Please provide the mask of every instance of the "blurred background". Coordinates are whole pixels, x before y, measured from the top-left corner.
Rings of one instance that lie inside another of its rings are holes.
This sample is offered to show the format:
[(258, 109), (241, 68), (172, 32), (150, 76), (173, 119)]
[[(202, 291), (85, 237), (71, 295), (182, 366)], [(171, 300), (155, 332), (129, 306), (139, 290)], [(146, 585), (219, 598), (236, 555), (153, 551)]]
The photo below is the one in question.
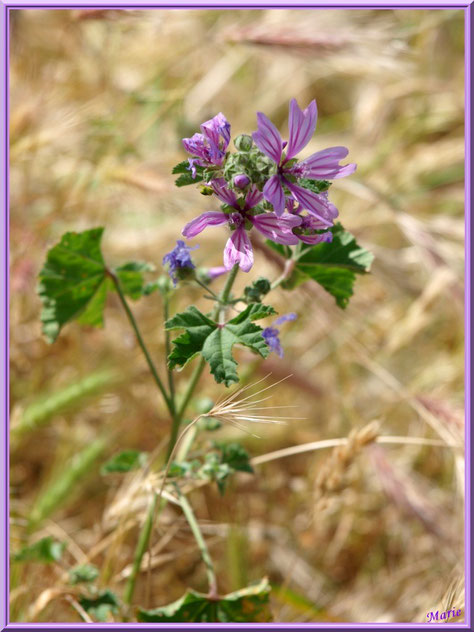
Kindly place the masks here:
[[(299, 318), (283, 330), (284, 359), (273, 356), (263, 363), (239, 351), (244, 384), (272, 374), (252, 391), (292, 375), (270, 392), (272, 406), (296, 405), (287, 424), (250, 428), (260, 439), (225, 426), (215, 436), (240, 440), (254, 457), (307, 442), (345, 437), (377, 419), (380, 434), (401, 437), (399, 444), (352, 443), (346, 459), (329, 447), (257, 463), (255, 476), (240, 474), (222, 499), (213, 485), (201, 487), (190, 495), (217, 566), (221, 592), (229, 592), (267, 575), (273, 585), (271, 604), (276, 622), (425, 622), (428, 611), (464, 607), (463, 493), (464, 46), (464, 16), (462, 10), (12, 10), (10, 71), (11, 285), (11, 551), (16, 551), (27, 541), (50, 535), (69, 544), (60, 564), (16, 564), (12, 570), (11, 621), (82, 621), (63, 579), (66, 569), (88, 558), (101, 569), (99, 585), (122, 593), (146, 507), (146, 488), (142, 504), (125, 516), (128, 478), (100, 475), (100, 464), (127, 447), (148, 451), (164, 446), (171, 425), (116, 296), (109, 296), (104, 331), (69, 324), (51, 347), (41, 336), (36, 282), (47, 251), (64, 232), (106, 225), (102, 252), (111, 264), (133, 259), (152, 261), (161, 273), (161, 261), (192, 217), (218, 205), (192, 187), (176, 190), (170, 168), (186, 157), (180, 139), (197, 131), (199, 124), (222, 110), (232, 125), (232, 137), (256, 130), (256, 111), (264, 111), (286, 136), (288, 103), (295, 96), (302, 108), (316, 98), (319, 114), (317, 131), (303, 156), (332, 145), (346, 145), (359, 170), (351, 177), (336, 181), (330, 191), (342, 222), (375, 257), (372, 273), (356, 280), (355, 295), (344, 312), (320, 287), (303, 286), (290, 295), (277, 289), (272, 300), (279, 312), (297, 311)], [(205, 571), (189, 529), (179, 513), (168, 506), (153, 536), (152, 554), (138, 582), (134, 603), (152, 608), (179, 598), (187, 586), (205, 590)], [(152, 295), (131, 305), (157, 364), (165, 361), (159, 295)], [(199, 265), (221, 265), (225, 230), (206, 230), (193, 257)], [(273, 261), (259, 250), (254, 268), (239, 283), (280, 272)], [(205, 372), (198, 396), (217, 399), (224, 390)], [(177, 296), (175, 309), (200, 300), (201, 293), (187, 286)], [(409, 437), (423, 437), (430, 445), (409, 443)], [(189, 373), (188, 368), (179, 376), (178, 389)]]

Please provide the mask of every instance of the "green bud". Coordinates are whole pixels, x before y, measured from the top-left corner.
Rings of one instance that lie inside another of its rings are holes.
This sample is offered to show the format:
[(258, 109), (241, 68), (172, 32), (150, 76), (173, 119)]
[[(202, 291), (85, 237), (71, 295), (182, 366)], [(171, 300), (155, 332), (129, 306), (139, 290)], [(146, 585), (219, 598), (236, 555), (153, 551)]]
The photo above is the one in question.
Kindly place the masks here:
[(234, 144), (238, 151), (243, 151), (248, 152), (252, 148), (253, 142), (252, 137), (246, 134), (241, 134), (234, 140)]
[(155, 282), (157, 288), (160, 293), (164, 296), (173, 291), (174, 287), (172, 281), (168, 275), (161, 275)]

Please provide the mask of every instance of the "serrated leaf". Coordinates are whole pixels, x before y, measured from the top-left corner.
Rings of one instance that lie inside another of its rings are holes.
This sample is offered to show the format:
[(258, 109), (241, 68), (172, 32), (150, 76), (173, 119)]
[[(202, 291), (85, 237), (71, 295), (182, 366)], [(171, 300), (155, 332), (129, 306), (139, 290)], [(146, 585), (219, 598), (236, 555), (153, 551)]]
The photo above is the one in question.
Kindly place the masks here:
[(132, 261), (121, 265), (115, 269), (115, 273), (117, 274), (123, 291), (126, 295), (135, 300), (146, 294), (149, 294), (150, 292), (145, 283), (144, 276), (144, 272), (149, 272), (154, 270), (154, 266), (150, 263), (137, 261)]
[(86, 612), (99, 621), (103, 622), (107, 621), (110, 613), (114, 614), (118, 613), (119, 601), (113, 592), (107, 589), (107, 590), (101, 592), (97, 597), (92, 598), (81, 596), (79, 602)]
[(269, 598), (270, 586), (266, 577), (257, 584), (228, 594), (217, 599), (212, 599), (205, 595), (189, 589), (180, 599), (166, 606), (150, 610), (138, 609), (138, 622), (144, 622), (171, 623), (169, 622), (204, 623), (259, 622), (269, 622), (273, 620), (269, 606)]
[(69, 572), (69, 584), (75, 585), (81, 583), (89, 583), (95, 581), (99, 575), (99, 571), (97, 567), (91, 564), (84, 564), (73, 567)]
[(221, 462), (230, 466), (233, 470), (251, 473), (255, 473), (250, 463), (250, 458), (246, 449), (240, 444), (236, 442), (226, 443), (216, 442), (216, 447), (221, 451)]
[(58, 562), (61, 558), (62, 554), (66, 547), (66, 543), (58, 541), (49, 536), (48, 536), (29, 546), (24, 547), (13, 556), (14, 561), (20, 562), (31, 561), (46, 563)]
[(105, 280), (105, 266), (100, 247), (103, 231), (102, 227), (78, 233), (70, 232), (63, 235), (60, 242), (48, 251), (46, 262), (39, 275), (38, 293), (43, 303), (41, 318), (44, 336), (52, 343), (57, 337), (62, 327), (68, 322), (82, 314), (88, 324), (103, 326), (103, 307), (105, 300), (103, 284)]
[(169, 330), (176, 329), (185, 329), (184, 333), (173, 340), (173, 349), (168, 358), (168, 364), (171, 369), (177, 366), (183, 367), (194, 357), (200, 353), (209, 364), (213, 375), (218, 383), (224, 382), (227, 386), (238, 381), (236, 370), (237, 364), (232, 355), (233, 345), (238, 343), (248, 347), (263, 357), (267, 357), (269, 350), (267, 345), (261, 334), (262, 329), (251, 321), (257, 318), (261, 318), (274, 312), (273, 308), (259, 304), (252, 304), (225, 325), (219, 325), (203, 314), (193, 306), (188, 307), (184, 312), (176, 315), (165, 323), (165, 328)]
[(147, 461), (147, 453), (136, 450), (125, 450), (116, 455), (101, 467), (101, 474), (117, 473), (125, 473), (143, 467)]
[(236, 370), (237, 364), (232, 355), (232, 349), (234, 344), (241, 344), (248, 347), (253, 351), (265, 358), (269, 353), (269, 349), (262, 335), (262, 328), (256, 325), (248, 319), (233, 325), (231, 321), (223, 327), (215, 329), (206, 339), (201, 352), (203, 357), (209, 364), (213, 375), (217, 383), (224, 383), (228, 386), (239, 381)]
[(171, 370), (177, 366), (183, 367), (194, 357), (201, 352), (206, 340), (219, 325), (210, 319), (193, 306), (189, 306), (184, 312), (177, 314), (165, 323), (166, 330), (181, 329), (185, 329), (185, 332), (173, 340), (173, 349), (168, 358), (168, 364)]
[[(337, 304), (342, 308), (346, 307), (353, 292), (353, 287), (357, 274), (363, 274), (369, 271), (374, 257), (371, 253), (357, 243), (353, 235), (344, 229), (340, 223), (331, 228), (333, 239), (330, 243), (324, 242), (314, 246), (306, 245), (302, 247), (295, 264), (292, 275), (281, 286), (287, 289), (292, 289), (305, 282), (312, 280), (317, 282), (329, 293), (335, 298)], [(268, 242), (274, 250), (287, 257), (291, 256), (278, 245)]]

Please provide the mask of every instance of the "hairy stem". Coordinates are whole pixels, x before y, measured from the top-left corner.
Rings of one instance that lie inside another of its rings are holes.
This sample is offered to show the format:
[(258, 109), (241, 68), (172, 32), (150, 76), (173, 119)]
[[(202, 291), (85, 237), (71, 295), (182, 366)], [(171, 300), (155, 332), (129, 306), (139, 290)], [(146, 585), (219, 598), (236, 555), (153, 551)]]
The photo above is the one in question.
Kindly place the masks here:
[(120, 286), (119, 280), (115, 274), (109, 270), (107, 270), (107, 274), (114, 284), (123, 307), (130, 323), (133, 329), (139, 345), (144, 355), (154, 380), (163, 397), (163, 398), (170, 413), (173, 418), (175, 417), (174, 405), (167, 393), (163, 384), (154, 365), (150, 355), (139, 330), (138, 326), (127, 302)]
[(185, 495), (184, 496), (177, 485), (175, 486), (182, 509), (197, 543), (203, 560), (205, 565), (209, 588), (209, 597), (217, 597), (217, 581), (213, 562), (198, 523), (191, 506)]

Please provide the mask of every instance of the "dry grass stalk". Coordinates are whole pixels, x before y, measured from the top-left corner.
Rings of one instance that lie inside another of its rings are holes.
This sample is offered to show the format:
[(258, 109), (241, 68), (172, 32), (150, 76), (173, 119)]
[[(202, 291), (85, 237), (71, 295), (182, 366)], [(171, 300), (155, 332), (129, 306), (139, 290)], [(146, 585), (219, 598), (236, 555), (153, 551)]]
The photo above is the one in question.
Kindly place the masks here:
[(340, 491), (346, 486), (345, 475), (357, 456), (364, 447), (376, 441), (379, 434), (379, 423), (376, 421), (372, 421), (361, 429), (354, 429), (349, 435), (346, 443), (335, 448), (322, 466), (315, 481), (314, 496), (317, 512), (327, 508), (329, 498)]

